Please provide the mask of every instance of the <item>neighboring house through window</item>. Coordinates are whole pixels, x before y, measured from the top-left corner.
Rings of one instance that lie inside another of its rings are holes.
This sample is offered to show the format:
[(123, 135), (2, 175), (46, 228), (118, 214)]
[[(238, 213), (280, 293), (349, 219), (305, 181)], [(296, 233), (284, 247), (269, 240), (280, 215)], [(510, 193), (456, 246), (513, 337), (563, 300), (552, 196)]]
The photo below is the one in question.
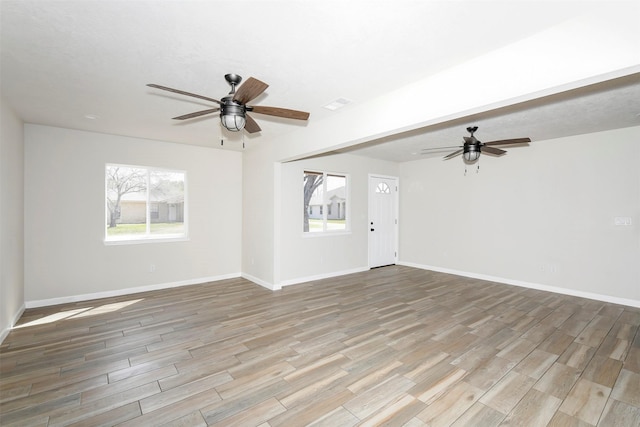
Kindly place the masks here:
[(303, 210), (304, 214), (303, 223), (303, 231), (306, 233), (329, 232), (334, 231), (348, 231), (347, 204), (347, 187), (348, 181), (346, 175), (321, 172), (304, 171), (303, 188), (303, 197), (304, 203)]
[(106, 192), (106, 224), (105, 241), (129, 241), (174, 238), (183, 238), (187, 237), (186, 216), (186, 173), (182, 171), (168, 170), (139, 166), (107, 164), (105, 168)]

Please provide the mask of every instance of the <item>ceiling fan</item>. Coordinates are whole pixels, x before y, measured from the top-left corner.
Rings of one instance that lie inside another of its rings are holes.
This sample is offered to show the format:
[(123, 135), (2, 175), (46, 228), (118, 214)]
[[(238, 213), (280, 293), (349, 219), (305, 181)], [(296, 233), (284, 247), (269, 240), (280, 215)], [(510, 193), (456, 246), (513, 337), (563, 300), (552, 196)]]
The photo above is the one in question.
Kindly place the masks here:
[(231, 131), (239, 131), (243, 129), (250, 133), (255, 133), (262, 130), (254, 119), (246, 113), (250, 112), (298, 120), (307, 120), (309, 116), (308, 112), (268, 106), (250, 106), (246, 104), (262, 94), (268, 87), (266, 83), (251, 77), (235, 90), (242, 80), (242, 77), (236, 74), (226, 74), (225, 79), (231, 86), (231, 90), (228, 95), (219, 100), (155, 84), (147, 84), (147, 86), (209, 101), (215, 103), (220, 106), (175, 117), (172, 119), (183, 120), (202, 116), (220, 111), (220, 116), (223, 127)]
[[(526, 144), (532, 141), (530, 138), (520, 138), (482, 142), (477, 139), (473, 134), (478, 130), (478, 126), (473, 127), (467, 127), (467, 131), (471, 134), (469, 137), (463, 137), (465, 143), (461, 146), (458, 146), (460, 149), (445, 156), (443, 160), (447, 160), (462, 154), (465, 161), (469, 163), (475, 162), (480, 156), (481, 152), (498, 156), (500, 156), (506, 153), (506, 151), (493, 146), (521, 144)], [(433, 149), (425, 149), (423, 152), (430, 150), (440, 150), (443, 148), (437, 148)], [(446, 148), (453, 148), (451, 147), (443, 147)]]

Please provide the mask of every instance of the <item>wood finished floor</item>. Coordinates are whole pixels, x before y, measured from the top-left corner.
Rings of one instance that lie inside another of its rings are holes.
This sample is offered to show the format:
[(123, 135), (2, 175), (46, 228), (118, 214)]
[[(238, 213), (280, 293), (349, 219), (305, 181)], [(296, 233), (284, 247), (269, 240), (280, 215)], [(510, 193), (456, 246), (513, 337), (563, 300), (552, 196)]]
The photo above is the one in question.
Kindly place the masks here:
[(450, 426), (640, 426), (640, 309), (398, 266), (288, 287), (275, 293), (242, 279), (29, 310), (0, 346), (0, 424), (4, 426), (207, 426)]

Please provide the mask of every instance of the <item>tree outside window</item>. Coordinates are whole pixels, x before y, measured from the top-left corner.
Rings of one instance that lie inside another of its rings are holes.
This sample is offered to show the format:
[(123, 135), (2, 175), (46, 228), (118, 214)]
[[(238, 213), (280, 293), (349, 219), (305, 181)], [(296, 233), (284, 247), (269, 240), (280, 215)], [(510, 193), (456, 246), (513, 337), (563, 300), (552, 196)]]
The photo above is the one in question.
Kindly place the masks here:
[(308, 172), (304, 171), (304, 208), (303, 206), (304, 213), (303, 232), (310, 232), (310, 225), (309, 221), (310, 217), (313, 213), (312, 207), (310, 206), (310, 202), (313, 195), (317, 193), (318, 189), (321, 192), (324, 177), (322, 173)]
[(343, 175), (319, 172), (305, 171), (303, 177), (303, 231), (311, 233), (333, 231), (347, 230), (346, 202), (347, 192), (347, 177)]
[(134, 240), (138, 239), (186, 237), (185, 214), (185, 173), (180, 171), (171, 171), (134, 166), (116, 165), (106, 165), (106, 208), (107, 212), (106, 235), (106, 240)]

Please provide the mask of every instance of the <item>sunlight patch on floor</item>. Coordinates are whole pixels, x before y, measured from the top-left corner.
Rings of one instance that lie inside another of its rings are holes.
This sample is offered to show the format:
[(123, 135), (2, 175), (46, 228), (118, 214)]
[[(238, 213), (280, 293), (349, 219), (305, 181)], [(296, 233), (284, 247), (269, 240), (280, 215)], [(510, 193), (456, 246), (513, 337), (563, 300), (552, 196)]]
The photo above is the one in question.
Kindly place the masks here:
[(12, 329), (17, 329), (40, 325), (51, 323), (62, 320), (69, 319), (75, 319), (98, 315), (113, 312), (124, 308), (143, 300), (141, 299), (135, 299), (116, 303), (108, 304), (96, 307), (86, 307), (73, 310), (69, 310), (56, 313), (22, 324), (17, 325)]

